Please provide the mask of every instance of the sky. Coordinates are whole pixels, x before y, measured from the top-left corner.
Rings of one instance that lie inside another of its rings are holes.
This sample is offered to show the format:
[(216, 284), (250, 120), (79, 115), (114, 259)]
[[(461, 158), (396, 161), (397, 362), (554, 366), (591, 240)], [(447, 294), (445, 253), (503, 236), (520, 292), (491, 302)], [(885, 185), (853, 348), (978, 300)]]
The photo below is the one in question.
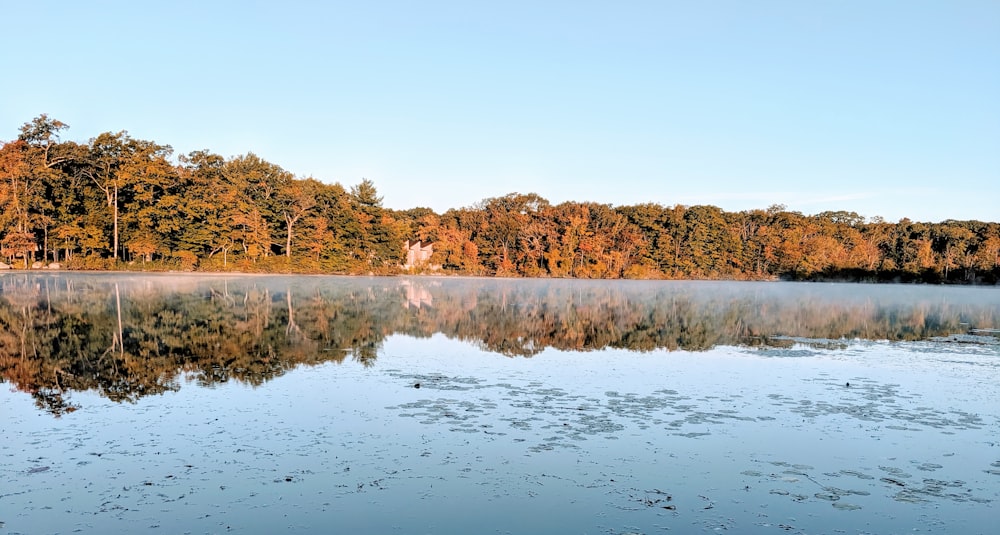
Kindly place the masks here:
[(176, 155), (204, 149), (229, 157), (251, 152), (297, 175), (349, 186), (372, 179), (389, 208), (429, 207), (440, 213), (513, 192), (536, 193), (552, 202), (591, 201), (619, 206), (653, 202), (664, 206), (710, 204), (732, 212), (780, 205), (807, 214), (843, 209), (886, 221), (1000, 220), (1000, 0), (627, 1), (308, 1), (33, 2), (2, 0), (0, 32), (0, 141), (15, 139), (22, 124), (43, 113), (71, 125), (61, 139), (83, 142), (103, 132), (128, 131), (132, 137), (172, 145)]

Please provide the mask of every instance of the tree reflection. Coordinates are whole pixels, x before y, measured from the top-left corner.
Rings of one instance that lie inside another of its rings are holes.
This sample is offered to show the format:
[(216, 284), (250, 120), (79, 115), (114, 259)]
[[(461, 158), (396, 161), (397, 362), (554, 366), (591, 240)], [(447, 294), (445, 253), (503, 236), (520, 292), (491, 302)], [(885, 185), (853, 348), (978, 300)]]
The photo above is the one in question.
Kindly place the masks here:
[[(300, 365), (353, 360), (365, 366), (374, 366), (386, 338), (394, 333), (423, 338), (440, 333), (507, 356), (532, 356), (548, 348), (581, 351), (615, 348), (644, 352), (656, 349), (701, 351), (720, 345), (788, 345), (788, 336), (824, 340), (854, 339), (915, 340), (997, 326), (1000, 302), (990, 290), (960, 295), (957, 289), (936, 289), (924, 299), (895, 287), (860, 286), (842, 297), (825, 285), (749, 283), (695, 283), (437, 279), (259, 278), (11, 274), (0, 279), (0, 367), (3, 381), (32, 396), (39, 407), (57, 416), (77, 409), (66, 393), (91, 390), (119, 403), (179, 389), (181, 375), (204, 386), (234, 380), (257, 386)], [(948, 295), (979, 296), (962, 302), (941, 299)]]

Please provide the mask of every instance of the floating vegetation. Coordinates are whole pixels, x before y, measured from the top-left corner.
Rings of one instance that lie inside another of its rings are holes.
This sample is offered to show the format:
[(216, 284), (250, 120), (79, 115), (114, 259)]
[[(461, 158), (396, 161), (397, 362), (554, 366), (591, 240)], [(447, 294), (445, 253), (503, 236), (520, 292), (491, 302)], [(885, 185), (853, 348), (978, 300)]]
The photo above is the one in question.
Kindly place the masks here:
[(944, 467), (940, 464), (932, 463), (921, 463), (915, 467), (917, 470), (926, 471), (935, 471)]
[(978, 330), (967, 334), (952, 334), (945, 336), (940, 336), (932, 337), (928, 340), (935, 342), (944, 343), (963, 344), (993, 346), (1000, 345), (1000, 336), (993, 334), (979, 334), (993, 331)]
[(910, 474), (898, 468), (886, 466), (879, 466), (878, 468), (882, 471), (896, 477), (901, 478), (908, 478), (912, 477)]
[(672, 495), (659, 489), (653, 489), (646, 491), (635, 491), (630, 494), (631, 499), (646, 507), (653, 508), (658, 508), (671, 511), (675, 511), (677, 509), (676, 505), (671, 503), (673, 499)]
[[(831, 350), (842, 350), (848, 347), (850, 341), (843, 339), (836, 339), (815, 338), (796, 336), (771, 336), (770, 340), (791, 342), (795, 345), (802, 345), (814, 349)], [(817, 354), (814, 352), (809, 352), (801, 356), (810, 356), (810, 354)], [(785, 356), (795, 356), (793, 355), (782, 355)]]

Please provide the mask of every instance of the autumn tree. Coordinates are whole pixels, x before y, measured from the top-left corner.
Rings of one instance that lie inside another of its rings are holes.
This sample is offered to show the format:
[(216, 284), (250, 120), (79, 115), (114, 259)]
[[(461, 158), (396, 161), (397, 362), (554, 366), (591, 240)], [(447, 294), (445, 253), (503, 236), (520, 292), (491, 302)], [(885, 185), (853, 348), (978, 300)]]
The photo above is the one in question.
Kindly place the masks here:
[(973, 255), (969, 255), (970, 243), (975, 234), (966, 227), (966, 222), (949, 220), (936, 227), (932, 235), (933, 243), (933, 248), (939, 259), (938, 264), (941, 268), (944, 280), (948, 281), (950, 272), (958, 268), (967, 268), (969, 275), (974, 265)]
[(22, 257), (26, 267), (36, 250), (41, 250), (43, 259), (48, 256), (48, 235), (54, 221), (52, 191), (61, 186), (62, 166), (70, 159), (59, 140), (59, 133), (69, 126), (44, 114), (21, 126), (18, 140), (0, 146), (0, 204), (4, 209), (0, 221), (0, 230), (3, 234), (2, 246), (8, 257)]
[(4, 208), (0, 218), (0, 226), (4, 233), (0, 246), (9, 263), (16, 257), (23, 257), (26, 265), (30, 253), (34, 251), (35, 244), (33, 237), (29, 231), (26, 185), (30, 173), (25, 142), (21, 141), (4, 145), (0, 151), (0, 205)]
[(180, 164), (178, 174), (180, 186), (185, 193), (181, 203), (177, 206), (178, 217), (182, 224), (176, 240), (178, 250), (190, 251), (202, 258), (209, 259), (221, 252), (223, 268), (228, 267), (229, 255), (236, 243), (231, 211), (234, 204), (237, 193), (223, 177), (225, 158), (206, 149), (179, 156)]
[(324, 263), (330, 269), (341, 272), (348, 271), (353, 258), (351, 251), (351, 238), (349, 230), (356, 221), (350, 195), (340, 183), (333, 184), (317, 183), (315, 195), (316, 205), (304, 218), (303, 225), (304, 248), (310, 256), (315, 255), (316, 261)]
[(476, 208), (482, 213), (483, 218), (473, 235), (480, 253), (488, 255), (490, 266), (496, 274), (515, 274), (514, 261), (518, 251), (520, 236), (529, 221), (548, 205), (548, 201), (533, 193), (526, 194), (512, 193), (505, 196), (485, 199)]
[(285, 249), (286, 257), (290, 259), (292, 255), (292, 243), (295, 224), (313, 209), (317, 203), (315, 199), (321, 185), (314, 179), (310, 178), (302, 180), (292, 180), (284, 184), (282, 189), (277, 193), (277, 204), (285, 221), (286, 239)]
[(292, 175), (277, 165), (266, 161), (252, 153), (247, 154), (228, 160), (223, 167), (222, 174), (226, 189), (232, 194), (231, 222), (237, 230), (235, 238), (241, 245), (244, 255), (254, 260), (271, 255), (275, 244), (272, 237), (287, 228), (282, 211), (281, 192), (286, 191), (293, 179)]
[(167, 160), (172, 151), (170, 146), (132, 138), (125, 130), (117, 133), (102, 133), (89, 142), (85, 163), (77, 170), (92, 183), (102, 195), (108, 209), (111, 226), (110, 252), (113, 259), (117, 260), (121, 254), (122, 206), (128, 207), (129, 222), (132, 226), (130, 234), (141, 250), (150, 254), (148, 242), (159, 244), (161, 238), (152, 219), (162, 216), (155, 206), (158, 194), (163, 194), (172, 178), (173, 170)]
[(153, 260), (154, 253), (166, 257), (172, 253), (184, 225), (180, 210), (187, 192), (181, 190), (177, 169), (167, 160), (173, 151), (170, 147), (146, 141), (131, 140), (127, 158), (119, 169), (120, 176), (128, 191), (121, 202), (124, 251), (139, 255), (144, 262)]
[(373, 182), (365, 179), (349, 189), (310, 178), (301, 178), (251, 153), (226, 159), (207, 150), (191, 152), (172, 163), (170, 145), (132, 138), (126, 131), (103, 133), (83, 144), (59, 139), (67, 125), (43, 114), (21, 126), (18, 139), (0, 145), (0, 253), (10, 262), (29, 268), (35, 259), (66, 260), (69, 267), (110, 268), (120, 259), (150, 261), (170, 259), (171, 266), (212, 270), (236, 262), (236, 269), (392, 273), (402, 261), (404, 239), (434, 242), (432, 262), (446, 271), (507, 276), (766, 279), (775, 277), (987, 283), (1000, 279), (1000, 225), (994, 222), (948, 220), (940, 223), (915, 222), (905, 219), (892, 223), (846, 211), (829, 211), (807, 216), (777, 204), (764, 210), (728, 212), (714, 206), (664, 206), (651, 203), (627, 206), (571, 201), (554, 206), (536, 194), (509, 193), (439, 215), (427, 208), (387, 210)]

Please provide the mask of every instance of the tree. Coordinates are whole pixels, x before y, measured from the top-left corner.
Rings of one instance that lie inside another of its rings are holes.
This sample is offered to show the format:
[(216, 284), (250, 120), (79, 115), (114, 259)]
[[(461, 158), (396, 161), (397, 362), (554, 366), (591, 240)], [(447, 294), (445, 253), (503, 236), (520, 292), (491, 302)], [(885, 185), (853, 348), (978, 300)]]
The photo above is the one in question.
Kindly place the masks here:
[(233, 225), (238, 229), (236, 238), (241, 244), (245, 255), (253, 259), (270, 256), (272, 249), (272, 236), (286, 227), (279, 193), (287, 188), (293, 179), (292, 175), (280, 167), (251, 153), (228, 160), (223, 167), (222, 175), (227, 184), (227, 189), (232, 196), (232, 205), (231, 216)]
[[(162, 191), (171, 174), (171, 168), (166, 159), (172, 152), (170, 145), (160, 145), (150, 141), (132, 139), (126, 131), (115, 133), (103, 133), (90, 141), (86, 165), (79, 171), (94, 184), (103, 195), (111, 214), (112, 224), (111, 255), (114, 260), (119, 259), (122, 195), (126, 194), (125, 205), (135, 201), (140, 206), (154, 206), (158, 188)], [(146, 218), (134, 213), (132, 222), (144, 222)], [(143, 231), (153, 231), (148, 225)], [(125, 187), (130, 187), (130, 191), (124, 191)], [(147, 211), (146, 216), (154, 215)], [(132, 206), (133, 212), (138, 207)]]
[(119, 169), (125, 157), (125, 143), (128, 138), (126, 131), (122, 131), (116, 134), (104, 133), (90, 141), (90, 153), (87, 159), (88, 167), (83, 169), (83, 172), (105, 196), (107, 206), (112, 210), (113, 232), (111, 250), (113, 258), (118, 259), (119, 219), (119, 210), (118, 195), (121, 184)]
[(684, 212), (685, 230), (682, 243), (690, 257), (690, 275), (702, 277), (732, 276), (732, 260), (737, 257), (738, 245), (728, 231), (728, 225), (721, 209), (713, 206), (698, 205), (689, 208)]
[(365, 178), (356, 185), (351, 187), (350, 192), (352, 197), (359, 205), (372, 208), (381, 208), (383, 197), (379, 196), (374, 182), (369, 179)]
[(376, 267), (382, 269), (400, 262), (402, 258), (402, 245), (404, 226), (397, 225), (395, 220), (382, 207), (382, 197), (378, 195), (375, 185), (370, 179), (364, 179), (358, 184), (350, 188), (351, 207), (354, 214), (348, 237), (354, 248), (354, 258), (367, 268)]
[(286, 224), (286, 243), (285, 250), (287, 259), (292, 257), (292, 242), (294, 225), (317, 205), (315, 196), (320, 187), (316, 180), (310, 178), (305, 180), (294, 180), (286, 184), (279, 194), (281, 210)]
[(180, 156), (179, 178), (184, 195), (177, 208), (178, 217), (183, 222), (177, 240), (177, 248), (190, 251), (204, 257), (210, 258), (221, 252), (223, 259), (223, 267), (228, 267), (228, 255), (235, 245), (234, 230), (231, 213), (237, 194), (231, 184), (225, 181), (223, 175), (225, 159), (204, 149)]
[(127, 189), (125, 200), (121, 205), (123, 213), (122, 221), (125, 237), (123, 251), (142, 254), (146, 260), (152, 260), (154, 252), (163, 256), (168, 256), (175, 248), (179, 234), (184, 225), (180, 209), (184, 194), (180, 189), (180, 182), (177, 169), (166, 160), (173, 149), (152, 142), (133, 140), (130, 144), (129, 156), (120, 169), (123, 183)]
[(479, 259), (479, 250), (477, 245), (473, 242), (470, 228), (479, 228), (478, 222), (482, 214), (474, 210), (465, 208), (449, 210), (442, 216), (433, 235), (434, 240), (434, 251), (431, 262), (440, 265), (446, 270), (454, 270), (468, 274), (482, 274), (485, 270)]
[(59, 132), (70, 127), (66, 124), (54, 119), (50, 119), (46, 114), (42, 114), (20, 128), (19, 140), (25, 142), (39, 153), (40, 164), (47, 168), (52, 168), (68, 160), (67, 155), (59, 154)]
[(475, 234), (479, 251), (491, 253), (494, 272), (500, 274), (514, 274), (514, 257), (518, 254), (519, 239), (527, 224), (542, 210), (549, 206), (548, 201), (533, 193), (526, 194), (512, 193), (504, 196), (486, 199), (477, 208), (482, 211), (485, 218), (483, 225)]
[(22, 141), (5, 144), (0, 151), (0, 205), (3, 209), (0, 219), (0, 226), (5, 234), (1, 243), (4, 256), (11, 262), (13, 258), (24, 256), (26, 264), (29, 249), (33, 252), (33, 241), (27, 230), (28, 225), (25, 186), (29, 172), (29, 163), (27, 157), (27, 144)]
[(26, 267), (37, 250), (42, 249), (42, 259), (48, 257), (48, 231), (53, 222), (53, 206), (50, 191), (59, 184), (62, 171), (58, 168), (69, 159), (59, 142), (59, 132), (69, 127), (43, 114), (20, 128), (21, 133), (16, 141), (5, 144), (0, 149), (0, 204), (3, 208), (3, 214), (0, 218), (0, 232), (7, 232), (4, 248), (17, 257), (23, 257)]
[(670, 269), (675, 251), (673, 239), (669, 228), (667, 211), (663, 206), (653, 203), (644, 203), (639, 205), (619, 207), (617, 211), (625, 216), (639, 233), (646, 247), (646, 252), (642, 260), (645, 265), (645, 276), (651, 276), (661, 275)]
[(324, 262), (328, 269), (347, 272), (352, 260), (350, 231), (357, 223), (353, 210), (351, 197), (340, 183), (331, 184), (317, 183), (315, 195), (316, 205), (304, 218), (306, 249), (312, 254), (316, 255), (317, 261)]
[(1000, 266), (1000, 229), (997, 229), (987, 235), (980, 244), (976, 252), (975, 258), (976, 266), (981, 270), (995, 273), (994, 277), (1000, 274), (996, 272)]
[(963, 222), (949, 220), (936, 227), (933, 240), (933, 246), (940, 259), (939, 263), (942, 268), (944, 278), (947, 282), (951, 270), (962, 267), (971, 271), (974, 265), (974, 260), (972, 256), (967, 254), (971, 240), (975, 234), (967, 228)]

